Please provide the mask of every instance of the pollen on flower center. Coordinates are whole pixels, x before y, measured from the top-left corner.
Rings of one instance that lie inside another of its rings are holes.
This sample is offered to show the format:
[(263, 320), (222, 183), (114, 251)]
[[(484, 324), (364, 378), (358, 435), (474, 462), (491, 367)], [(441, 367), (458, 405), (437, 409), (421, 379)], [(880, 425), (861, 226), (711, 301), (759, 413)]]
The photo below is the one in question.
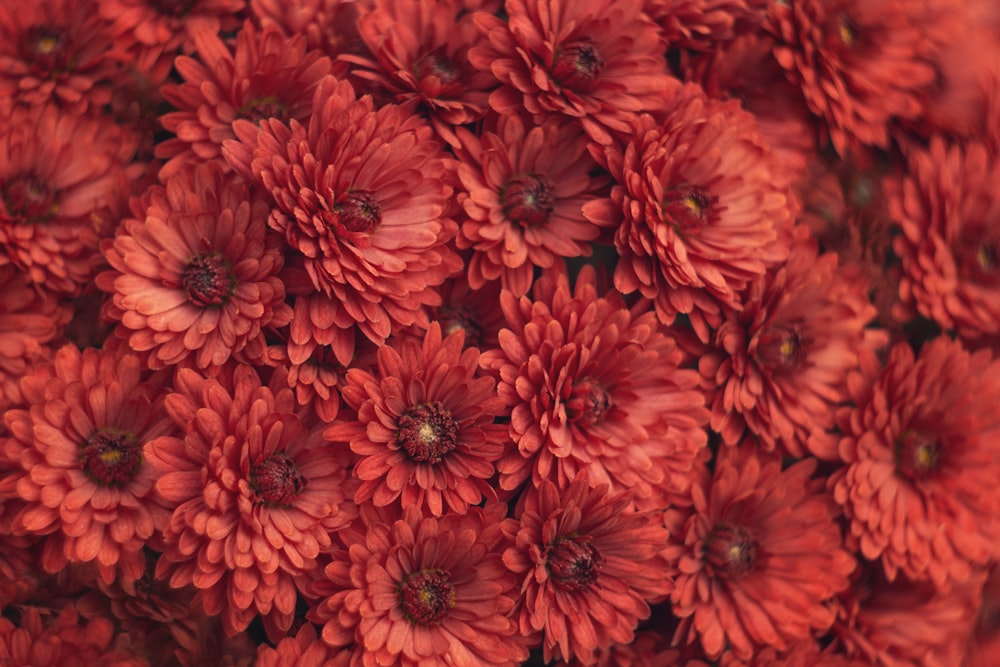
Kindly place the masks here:
[(579, 420), (591, 425), (599, 423), (611, 408), (613, 404), (611, 395), (602, 383), (593, 377), (585, 377), (580, 379), (574, 384), (572, 394), (567, 403), (567, 409), (572, 419)]
[(604, 65), (593, 43), (588, 40), (581, 40), (563, 45), (557, 52), (551, 75), (562, 86), (576, 92), (587, 92), (593, 88)]
[(710, 221), (713, 210), (714, 199), (703, 188), (685, 185), (672, 188), (665, 193), (662, 205), (664, 220), (686, 235), (702, 228)]
[(296, 495), (305, 488), (307, 481), (299, 472), (293, 460), (283, 453), (278, 453), (267, 458), (253, 466), (250, 472), (250, 487), (261, 502), (273, 505), (286, 505), (291, 504)]
[(838, 35), (843, 45), (850, 47), (854, 44), (857, 38), (857, 31), (852, 21), (851, 21), (846, 17), (841, 17), (838, 23)]
[(450, 411), (437, 401), (414, 406), (408, 409), (398, 420), (397, 442), (414, 461), (434, 464), (438, 463), (457, 446), (458, 427)]
[(434, 568), (416, 571), (408, 575), (399, 586), (400, 603), (407, 618), (412, 624), (427, 625), (439, 622), (455, 604), (456, 591), (446, 571)]
[(140, 443), (133, 434), (113, 427), (102, 427), (90, 436), (80, 451), (81, 467), (87, 475), (100, 484), (121, 486), (131, 480), (142, 460)]
[(183, 272), (181, 278), (182, 285), (190, 302), (195, 305), (203, 307), (223, 305), (234, 294), (236, 282), (229, 262), (219, 253), (210, 253), (193, 258)]
[(560, 536), (548, 549), (546, 555), (546, 563), (553, 580), (563, 588), (573, 591), (589, 587), (595, 582), (604, 559), (593, 545), (589, 536), (583, 535)]
[(547, 223), (554, 208), (554, 186), (544, 176), (534, 174), (523, 176), (511, 178), (501, 192), (502, 209), (507, 219), (522, 227), (539, 226)]
[(806, 356), (804, 340), (796, 328), (784, 326), (775, 326), (760, 334), (757, 339), (756, 356), (759, 363), (766, 368), (790, 370), (797, 368), (802, 364)]
[(896, 443), (896, 460), (898, 472), (911, 479), (919, 479), (927, 477), (940, 468), (942, 460), (942, 448), (936, 438), (920, 429), (905, 431)]
[(465, 337), (464, 341), (466, 346), (478, 347), (481, 339), (481, 326), (477, 323), (468, 309), (457, 307), (445, 307), (440, 309), (438, 320), (441, 326), (443, 335), (447, 336), (460, 330), (464, 331)]
[(70, 54), (66, 51), (67, 41), (64, 31), (56, 27), (48, 25), (41, 25), (33, 27), (27, 31), (24, 42), (26, 59), (30, 60), (36, 64), (38, 68), (58, 72), (66, 71)]
[(372, 232), (381, 222), (381, 208), (373, 193), (366, 190), (354, 190), (342, 196), (334, 206), (334, 210), (339, 216), (340, 223), (350, 232)]
[(33, 223), (42, 222), (52, 217), (57, 211), (56, 193), (51, 190), (44, 182), (32, 175), (20, 175), (13, 178), (0, 186), (4, 203), (8, 214), (16, 220), (27, 223)]
[(705, 558), (719, 573), (729, 577), (741, 577), (753, 570), (758, 558), (758, 544), (752, 533), (744, 527), (724, 524), (715, 528), (708, 537), (706, 545)]

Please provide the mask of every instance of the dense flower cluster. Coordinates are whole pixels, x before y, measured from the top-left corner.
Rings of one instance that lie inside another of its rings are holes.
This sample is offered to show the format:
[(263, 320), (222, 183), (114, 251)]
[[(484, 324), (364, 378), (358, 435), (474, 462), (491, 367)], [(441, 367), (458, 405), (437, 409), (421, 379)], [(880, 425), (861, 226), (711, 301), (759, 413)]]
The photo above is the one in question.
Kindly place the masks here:
[(1000, 21), (995, 0), (37, 0), (0, 6), (0, 665), (16, 667), (519, 667), (991, 667), (1000, 663)]

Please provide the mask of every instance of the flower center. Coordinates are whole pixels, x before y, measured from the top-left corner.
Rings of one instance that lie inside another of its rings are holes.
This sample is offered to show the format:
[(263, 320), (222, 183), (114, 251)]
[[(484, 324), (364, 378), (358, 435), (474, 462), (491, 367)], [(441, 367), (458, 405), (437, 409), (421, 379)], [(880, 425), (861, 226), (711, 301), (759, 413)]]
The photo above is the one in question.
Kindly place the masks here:
[(897, 468), (902, 474), (911, 479), (919, 479), (928, 477), (942, 466), (942, 448), (936, 438), (921, 430), (908, 430), (901, 435), (896, 444), (896, 458)]
[(15, 220), (26, 223), (33, 223), (42, 222), (51, 218), (58, 209), (56, 194), (42, 181), (31, 175), (22, 175), (15, 177), (4, 184), (0, 189), (8, 215)]
[(190, 303), (201, 307), (224, 305), (235, 292), (236, 281), (230, 264), (219, 252), (196, 257), (190, 261), (181, 276), (181, 282)]
[(955, 251), (956, 258), (960, 273), (966, 278), (975, 282), (986, 285), (995, 284), (1000, 276), (1000, 248), (998, 243), (985, 227), (974, 226), (964, 232)]
[(434, 77), (440, 85), (440, 90), (436, 92), (438, 96), (454, 96), (462, 93), (463, 71), (459, 64), (448, 56), (444, 47), (439, 47), (419, 58), (414, 64), (413, 69), (416, 79), (421, 82)]
[(67, 70), (72, 58), (67, 48), (68, 43), (64, 29), (50, 25), (40, 25), (33, 27), (26, 32), (24, 44), (26, 59), (35, 63), (39, 70), (45, 70), (47, 75), (53, 72), (63, 72)]
[(589, 536), (581, 535), (560, 536), (548, 549), (546, 556), (547, 567), (554, 580), (565, 589), (574, 591), (590, 587), (596, 580), (598, 572), (604, 559), (593, 545)]
[(443, 334), (446, 336), (461, 330), (465, 333), (464, 343), (465, 347), (478, 347), (481, 340), (481, 328), (469, 310), (461, 307), (448, 306), (440, 309), (438, 320), (441, 326)]
[(190, 13), (198, 3), (198, 0), (147, 0), (152, 7), (161, 14), (169, 16), (175, 16), (179, 17), (184, 16)]
[(611, 408), (613, 404), (611, 396), (607, 390), (597, 379), (590, 377), (584, 377), (577, 381), (573, 387), (572, 394), (567, 402), (567, 408), (572, 419), (579, 420), (591, 425), (599, 423)]
[(455, 604), (455, 589), (447, 572), (440, 569), (425, 569), (409, 574), (400, 585), (399, 596), (405, 615), (412, 624), (428, 625), (438, 623)]
[(766, 368), (790, 370), (797, 368), (805, 361), (806, 351), (804, 341), (796, 328), (780, 325), (762, 332), (757, 338), (756, 357), (759, 363)]
[(305, 488), (307, 481), (298, 471), (293, 460), (283, 453), (277, 453), (253, 466), (250, 472), (250, 487), (261, 502), (273, 505), (290, 505), (297, 494)]
[(715, 528), (707, 539), (705, 558), (720, 573), (730, 577), (742, 577), (752, 570), (758, 559), (758, 545), (752, 533), (747, 529), (742, 527), (723, 524)]
[(516, 176), (508, 181), (501, 193), (502, 209), (507, 219), (523, 227), (538, 226), (547, 223), (554, 208), (554, 186), (543, 176), (539, 175)]
[(381, 222), (381, 212), (379, 204), (371, 192), (364, 190), (354, 190), (342, 196), (334, 207), (334, 211), (339, 214), (339, 222), (350, 232), (372, 232)]
[(690, 186), (678, 186), (669, 190), (665, 193), (662, 206), (664, 219), (682, 233), (689, 233), (699, 230), (709, 222), (713, 213), (715, 198), (711, 196), (702, 188)]
[(133, 434), (113, 427), (102, 427), (89, 437), (80, 452), (82, 468), (89, 477), (100, 484), (112, 486), (121, 486), (131, 480), (142, 460), (140, 444)]
[(857, 30), (853, 22), (847, 16), (841, 16), (838, 23), (838, 32), (839, 38), (843, 46), (852, 47), (857, 39)]
[(457, 446), (458, 427), (450, 411), (437, 401), (410, 407), (398, 420), (397, 442), (414, 461), (434, 464), (438, 463)]
[(284, 122), (288, 120), (288, 109), (287, 105), (283, 103), (281, 99), (274, 95), (265, 95), (267, 96), (253, 98), (238, 109), (237, 116), (258, 125), (264, 120), (273, 118)]
[(558, 50), (552, 70), (552, 76), (562, 87), (567, 88), (575, 92), (588, 92), (595, 86), (597, 78), (604, 65), (593, 43), (588, 40), (582, 40), (567, 43)]

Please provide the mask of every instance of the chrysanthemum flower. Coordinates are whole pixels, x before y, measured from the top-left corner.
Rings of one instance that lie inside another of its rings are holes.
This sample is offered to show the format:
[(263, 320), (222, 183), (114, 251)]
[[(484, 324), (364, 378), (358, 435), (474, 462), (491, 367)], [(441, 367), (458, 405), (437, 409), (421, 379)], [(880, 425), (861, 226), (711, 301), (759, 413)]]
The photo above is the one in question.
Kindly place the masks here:
[(481, 37), (464, 0), (375, 0), (373, 8), (362, 11), (356, 27), (372, 57), (345, 55), (342, 59), (357, 66), (351, 75), (370, 81), (381, 93), (401, 104), (412, 101), (428, 112), (431, 123), (437, 133), (451, 145), (459, 145), (453, 129), (480, 119), (487, 110), (489, 91), (497, 86), (497, 79), (488, 71), (475, 70), (469, 63), (468, 51)]
[(144, 170), (141, 164), (128, 165), (135, 155), (135, 140), (109, 121), (70, 115), (51, 105), (34, 108), (0, 104), (0, 180), (0, 266), (9, 264), (28, 275), (32, 282), (48, 290), (73, 295), (91, 280), (93, 258), (99, 240), (91, 217), (119, 195), (117, 176), (124, 172), (134, 175)]
[(966, 651), (964, 667), (992, 667), (1000, 662), (1000, 568), (995, 564), (987, 571), (987, 578), (981, 589), (979, 607), (974, 626)]
[(784, 261), (789, 251), (790, 206), (788, 189), (766, 146), (762, 142), (752, 116), (739, 108), (736, 102), (710, 101), (698, 86), (686, 86), (661, 124), (649, 116), (641, 116), (634, 125), (633, 136), (623, 151), (608, 148), (605, 158), (616, 184), (610, 197), (585, 204), (583, 211), (586, 218), (604, 227), (619, 223), (614, 242), (621, 257), (614, 274), (615, 286), (625, 294), (637, 291), (653, 301), (661, 322), (671, 324), (678, 314), (687, 314), (700, 337), (707, 341), (707, 328), (721, 322), (721, 306), (739, 307), (739, 293), (755, 278)]
[(267, 233), (266, 220), (270, 209), (262, 198), (252, 196), (245, 182), (213, 162), (195, 167), (191, 164), (164, 185), (149, 188), (137, 206), (139, 218), (126, 219), (115, 238), (104, 242), (101, 250), (112, 269), (98, 275), (97, 285), (113, 297), (106, 310), (119, 323), (116, 332), (135, 350), (149, 353), (147, 362), (154, 369), (189, 361), (201, 368), (223, 365), (232, 355), (239, 359), (262, 359), (265, 353), (264, 327), (285, 325), (291, 318), (291, 310), (284, 302), (284, 287), (277, 274), (283, 264), (280, 239)]
[(49, 617), (49, 611), (30, 606), (22, 606), (17, 609), (19, 618), (16, 623), (4, 616), (0, 616), (0, 664), (13, 666), (42, 665), (49, 667), (123, 667), (137, 664), (137, 659), (114, 647), (115, 631), (113, 623), (105, 618), (84, 621), (73, 606), (66, 606), (53, 617)]
[(502, 311), (497, 306), (501, 289), (500, 281), (490, 281), (476, 289), (471, 288), (463, 275), (444, 282), (438, 290), (441, 295), (442, 303), (430, 310), (430, 320), (439, 322), (443, 334), (448, 335), (461, 330), (464, 334), (464, 342), (466, 346), (476, 347), (482, 350), (490, 349), (498, 345), (498, 333), (505, 323)]
[(985, 349), (971, 355), (958, 343), (941, 336), (924, 345), (917, 358), (906, 343), (897, 344), (891, 351), (885, 370), (867, 367), (848, 382), (855, 408), (844, 408), (840, 426), (844, 433), (839, 452), (846, 466), (830, 476), (829, 484), (849, 521), (849, 532), (864, 558), (881, 561), (891, 581), (901, 572), (912, 580), (929, 580), (942, 589), (971, 577), (974, 569), (996, 557), (1000, 522), (1000, 497), (995, 480), (1000, 479), (1000, 454), (995, 445), (1000, 435), (1000, 415), (994, 407), (1000, 402), (1000, 366)]
[(872, 663), (859, 658), (853, 658), (846, 655), (833, 645), (821, 650), (819, 643), (812, 638), (795, 643), (785, 651), (780, 651), (770, 647), (763, 648), (748, 660), (740, 660), (730, 652), (724, 653), (719, 663), (719, 667), (871, 667)]
[(768, 0), (644, 0), (644, 10), (661, 28), (663, 40), (670, 48), (708, 50), (720, 42), (728, 41), (735, 37), (740, 28), (744, 29), (758, 22), (757, 14), (763, 14)]
[(755, 452), (749, 443), (737, 448), (724, 448), (717, 457), (711, 481), (697, 482), (692, 492), (694, 503), (691, 513), (670, 509), (664, 517), (671, 536), (665, 555), (678, 571), (672, 597), (673, 613), (683, 619), (678, 638), (686, 642), (700, 641), (708, 656), (717, 659), (726, 647), (736, 657), (746, 661), (764, 646), (784, 650), (811, 636), (813, 630), (829, 628), (835, 619), (825, 603), (849, 585), (848, 577), (855, 567), (855, 559), (843, 546), (834, 503), (823, 491), (823, 481), (809, 479), (817, 467), (814, 458), (800, 461), (783, 470), (779, 457)]
[(594, 664), (596, 650), (631, 641), (638, 622), (651, 614), (647, 601), (668, 595), (673, 583), (656, 554), (667, 537), (658, 512), (633, 511), (629, 492), (610, 495), (608, 485), (592, 486), (586, 472), (561, 489), (546, 479), (536, 488), (530, 488), (519, 502), (514, 544), (504, 552), (504, 563), (521, 581), (521, 597), (514, 614), (525, 638), (540, 634), (545, 661), (577, 659), (583, 664)]
[(848, 399), (847, 375), (858, 367), (860, 355), (869, 354), (886, 338), (866, 328), (877, 312), (868, 300), (867, 283), (855, 268), (838, 266), (837, 255), (829, 253), (818, 256), (817, 244), (807, 237), (795, 244), (786, 265), (753, 283), (741, 312), (727, 314), (727, 319), (713, 335), (712, 348), (698, 359), (698, 368), (707, 381), (717, 388), (712, 407), (712, 426), (728, 445), (737, 443), (748, 428), (766, 450), (778, 449), (796, 458), (807, 452), (826, 459), (837, 459), (837, 438), (828, 432), (834, 428), (837, 406)]
[(395, 326), (428, 326), (426, 306), (441, 303), (434, 288), (461, 267), (459, 256), (446, 245), (458, 230), (450, 217), (451, 178), (443, 152), (429, 125), (408, 111), (391, 104), (375, 110), (370, 97), (356, 98), (350, 84), (329, 77), (317, 88), (313, 114), (306, 128), (293, 119), (288, 126), (271, 118), (258, 126), (243, 119), (232, 125), (240, 141), (225, 141), (223, 155), (239, 173), (261, 185), (276, 202), (269, 222), (305, 260), (305, 267), (316, 289), (333, 298), (373, 342), (382, 343)]
[(773, 3), (770, 10), (770, 28), (776, 39), (775, 56), (792, 82), (801, 86), (810, 109), (825, 120), (834, 146), (842, 156), (853, 144), (889, 146), (889, 122), (896, 118), (913, 119), (921, 113), (923, 96), (936, 76), (933, 64), (937, 39), (931, 36), (938, 30), (940, 17), (927, 11), (934, 2), (901, 2), (896, 0), (798, 0), (790, 3)]
[(546, 116), (556, 114), (576, 119), (591, 138), (605, 145), (612, 143), (612, 132), (627, 134), (631, 131), (629, 121), (636, 112), (662, 110), (679, 83), (668, 74), (657, 27), (643, 12), (643, 0), (596, 0), (592, 2), (560, 2), (556, 0), (507, 0), (505, 7), (507, 21), (484, 11), (477, 13), (474, 19), (486, 40), (469, 50), (469, 60), (478, 69), (491, 72), (503, 85), (488, 98), (492, 108), (503, 116), (525, 111), (539, 122)]
[(508, 618), (518, 596), (516, 579), (500, 559), (501, 529), (507, 509), (503, 504), (487, 504), (485, 508), (474, 507), (466, 514), (449, 513), (439, 518), (422, 516), (416, 508), (408, 508), (399, 519), (362, 512), (362, 519), (340, 535), (345, 547), (325, 569), (325, 578), (318, 583), (326, 593), (324, 600), (311, 611), (310, 619), (324, 623), (322, 637), (333, 647), (354, 647), (354, 664), (408, 667), (448, 665), (518, 666), (529, 656), (515, 622)]
[(689, 486), (691, 470), (707, 439), (703, 427), (708, 419), (696, 371), (679, 369), (684, 357), (673, 339), (659, 330), (654, 313), (632, 313), (615, 291), (599, 297), (593, 269), (584, 267), (571, 291), (566, 274), (545, 276), (536, 283), (533, 300), (503, 292), (500, 302), (509, 327), (499, 332), (500, 348), (484, 352), (480, 364), (499, 377), (499, 394), (512, 411), (508, 430), (516, 445), (498, 463), (501, 489), (514, 490), (529, 478), (536, 487), (545, 479), (555, 479), (564, 488), (579, 472), (587, 468), (594, 483), (609, 483), (613, 492), (631, 488), (637, 504), (656, 505), (673, 494), (684, 494)]
[(305, 623), (295, 635), (282, 638), (274, 648), (263, 644), (258, 647), (255, 665), (259, 667), (348, 667), (351, 663), (352, 653), (348, 650), (335, 651), (318, 637), (314, 626)]
[(200, 591), (201, 605), (209, 615), (222, 614), (223, 628), (229, 636), (244, 630), (258, 612), (264, 615), (266, 628), (284, 631), (290, 627), (296, 606), (296, 579), (315, 566), (319, 553), (330, 546), (330, 534), (352, 518), (353, 510), (348, 504), (344, 453), (325, 444), (319, 429), (308, 429), (295, 414), (295, 398), (282, 378), (274, 380), (277, 390), (262, 385), (256, 373), (245, 366), (237, 366), (231, 378), (205, 379), (189, 368), (180, 370), (175, 379), (175, 392), (165, 399), (168, 413), (184, 433), (184, 437), (162, 436), (147, 444), (144, 454), (157, 472), (156, 487), (172, 516), (164, 532), (165, 549), (156, 566), (156, 577), (168, 577), (172, 587), (192, 585)]
[(111, 91), (124, 62), (123, 53), (115, 42), (108, 22), (98, 16), (98, 3), (92, 0), (42, 0), (18, 5), (6, 3), (0, 6), (0, 96), (11, 98), (30, 105), (41, 105), (51, 101), (61, 108), (79, 116), (91, 107), (98, 108), (111, 100)]
[(357, 24), (359, 9), (371, 5), (371, 1), (343, 0), (250, 0), (250, 8), (260, 25), (265, 28), (276, 27), (287, 37), (305, 35), (309, 49), (319, 49), (332, 58), (345, 54), (360, 54), (366, 49), (358, 33)]
[(601, 194), (605, 180), (589, 176), (597, 165), (586, 152), (586, 140), (576, 126), (554, 117), (540, 126), (529, 127), (517, 113), (500, 117), (476, 135), (462, 128), (456, 132), (461, 146), (455, 150), (459, 161), (457, 172), (461, 187), (457, 199), (464, 205), (465, 215), (456, 242), (459, 247), (472, 249), (467, 271), (470, 285), (478, 289), (488, 281), (500, 279), (503, 287), (518, 296), (524, 295), (530, 287), (535, 267), (550, 268), (561, 257), (590, 256), (590, 243), (602, 233), (599, 225), (611, 225), (610, 220), (588, 221), (581, 213), (583, 204)]
[(420, 508), (437, 517), (446, 511), (464, 513), (471, 507), (496, 496), (489, 482), (495, 473), (494, 462), (502, 456), (508, 439), (506, 426), (492, 423), (505, 407), (497, 395), (495, 379), (477, 376), (480, 354), (477, 348), (464, 348), (462, 332), (443, 338), (439, 324), (432, 324), (422, 342), (403, 340), (397, 347), (389, 343), (378, 349), (378, 365), (371, 372), (356, 368), (349, 369), (341, 392), (346, 404), (356, 411), (357, 418), (333, 423), (324, 434), (328, 440), (347, 443), (359, 458), (352, 471), (362, 482), (353, 499), (359, 504), (370, 501), (381, 507), (400, 500), (402, 506)]
[(160, 178), (165, 181), (186, 163), (195, 163), (221, 157), (221, 147), (224, 140), (235, 139), (231, 122), (242, 118), (256, 123), (272, 117), (287, 123), (291, 118), (306, 121), (312, 113), (315, 90), (322, 78), (331, 73), (331, 60), (316, 50), (307, 50), (305, 37), (284, 38), (275, 28), (258, 31), (247, 21), (237, 35), (234, 46), (230, 49), (216, 34), (199, 31), (194, 37), (199, 59), (180, 55), (174, 63), (184, 83), (167, 84), (162, 88), (163, 97), (178, 109), (162, 115), (163, 128), (178, 135), (157, 144), (155, 153), (158, 158), (169, 158), (160, 170)]
[(120, 576), (133, 581), (143, 574), (145, 562), (142, 550), (147, 540), (164, 527), (169, 516), (157, 505), (154, 492), (155, 472), (141, 453), (145, 442), (170, 432), (172, 426), (163, 408), (160, 387), (141, 381), (139, 356), (129, 353), (78, 349), (68, 344), (56, 353), (51, 366), (40, 366), (20, 383), (27, 408), (7, 411), (3, 420), (10, 433), (0, 456), (15, 469), (18, 494), (23, 503), (12, 523), (16, 533), (46, 535), (41, 564), (48, 572), (59, 572), (69, 563), (95, 562), (103, 580), (109, 582)]
[(945, 329), (956, 329), (962, 337), (970, 340), (1000, 333), (1000, 290), (996, 281), (1000, 273), (1000, 227), (990, 222), (1000, 217), (1000, 163), (984, 144), (974, 142), (964, 146), (949, 144), (942, 137), (934, 137), (928, 149), (915, 149), (909, 154), (906, 174), (889, 177), (884, 184), (891, 220), (903, 233), (895, 237), (892, 248), (902, 261), (903, 273), (899, 284), (900, 306), (893, 314), (905, 321), (918, 313), (936, 322)]

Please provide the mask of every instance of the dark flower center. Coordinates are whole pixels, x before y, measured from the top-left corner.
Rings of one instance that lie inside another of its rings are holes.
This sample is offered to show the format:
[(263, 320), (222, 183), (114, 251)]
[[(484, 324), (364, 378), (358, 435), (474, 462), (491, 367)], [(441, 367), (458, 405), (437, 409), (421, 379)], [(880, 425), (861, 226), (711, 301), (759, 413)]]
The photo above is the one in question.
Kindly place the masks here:
[(407, 619), (413, 624), (426, 625), (438, 623), (455, 604), (455, 588), (450, 579), (450, 575), (446, 571), (439, 569), (425, 569), (409, 574), (400, 585), (399, 592), (400, 601)]
[(548, 179), (540, 175), (517, 176), (509, 180), (501, 192), (502, 209), (507, 219), (523, 227), (538, 226), (547, 223), (554, 208), (554, 187)]
[(458, 426), (449, 410), (437, 401), (412, 406), (398, 420), (397, 442), (414, 461), (434, 464), (438, 463), (457, 446)]
[(707, 540), (705, 556), (706, 560), (720, 573), (730, 577), (742, 577), (752, 570), (758, 559), (758, 544), (752, 533), (744, 527), (723, 524), (718, 526), (712, 531)]
[(682, 233), (687, 234), (697, 231), (708, 224), (714, 211), (714, 205), (716, 198), (711, 196), (703, 188), (691, 186), (679, 186), (670, 189), (665, 193), (662, 205), (664, 219), (676, 229)]
[(15, 220), (26, 223), (33, 223), (42, 222), (49, 219), (56, 213), (58, 206), (55, 193), (42, 181), (32, 175), (17, 176), (3, 184), (0, 189), (8, 215)]
[(142, 460), (140, 444), (134, 434), (112, 427), (102, 427), (89, 437), (80, 452), (82, 468), (89, 477), (100, 484), (112, 486), (122, 486), (132, 479)]
[(190, 13), (198, 3), (198, 0), (147, 0), (152, 8), (164, 15), (181, 17)]
[(598, 76), (604, 65), (593, 43), (587, 40), (566, 43), (557, 52), (552, 71), (552, 76), (562, 87), (567, 88), (575, 92), (587, 92), (594, 88)]
[(293, 460), (283, 453), (277, 453), (265, 459), (252, 467), (250, 474), (250, 487), (261, 502), (273, 505), (290, 505), (297, 494), (301, 492), (307, 484), (307, 480), (300, 474)]
[(911, 479), (921, 479), (929, 476), (941, 467), (942, 461), (942, 447), (936, 438), (921, 429), (905, 431), (896, 442), (896, 461), (899, 472)]
[(462, 92), (463, 70), (459, 63), (448, 56), (444, 47), (438, 47), (418, 59), (414, 64), (413, 69), (416, 78), (419, 82), (432, 77), (439, 82), (441, 88), (437, 95), (448, 96), (456, 96)]
[(546, 564), (553, 579), (565, 589), (573, 591), (587, 588), (595, 582), (604, 559), (593, 545), (589, 536), (583, 535), (568, 535), (559, 537), (548, 549), (546, 555)]
[(985, 226), (972, 226), (963, 233), (956, 248), (955, 253), (959, 271), (964, 277), (975, 282), (986, 285), (995, 284), (1000, 278), (1000, 245), (994, 237)]
[(348, 193), (340, 198), (334, 208), (335, 212), (339, 214), (339, 221), (349, 232), (372, 232), (381, 222), (381, 210), (379, 204), (370, 191), (362, 190), (356, 190)]
[(68, 71), (73, 55), (69, 52), (67, 36), (64, 30), (58, 27), (50, 25), (42, 25), (33, 27), (26, 32), (25, 39), (25, 58), (36, 64), (39, 70), (46, 70), (46, 75)]
[(287, 121), (289, 117), (287, 104), (286, 106), (281, 99), (274, 95), (268, 95), (261, 97), (255, 97), (240, 107), (237, 111), (237, 117), (248, 120), (258, 125), (264, 120), (271, 119), (276, 119), (283, 122)]
[(599, 423), (611, 408), (613, 403), (610, 393), (597, 379), (590, 377), (583, 377), (574, 384), (571, 397), (567, 402), (567, 409), (572, 419), (579, 420), (591, 425)]
[(443, 334), (446, 336), (461, 330), (465, 333), (464, 343), (465, 347), (478, 347), (481, 341), (481, 328), (471, 312), (467, 308), (452, 306), (440, 308), (438, 318)]
[(236, 281), (230, 263), (219, 253), (212, 253), (198, 256), (191, 260), (181, 275), (181, 282), (190, 303), (201, 307), (224, 305), (235, 292)]
[(853, 46), (858, 37), (856, 25), (846, 16), (841, 16), (838, 22), (838, 35), (840, 40), (843, 45), (849, 47)]
[(799, 367), (804, 361), (806, 357), (805, 341), (796, 328), (787, 326), (779, 325), (762, 332), (757, 338), (756, 357), (759, 363), (766, 368), (775, 369), (791, 370)]

